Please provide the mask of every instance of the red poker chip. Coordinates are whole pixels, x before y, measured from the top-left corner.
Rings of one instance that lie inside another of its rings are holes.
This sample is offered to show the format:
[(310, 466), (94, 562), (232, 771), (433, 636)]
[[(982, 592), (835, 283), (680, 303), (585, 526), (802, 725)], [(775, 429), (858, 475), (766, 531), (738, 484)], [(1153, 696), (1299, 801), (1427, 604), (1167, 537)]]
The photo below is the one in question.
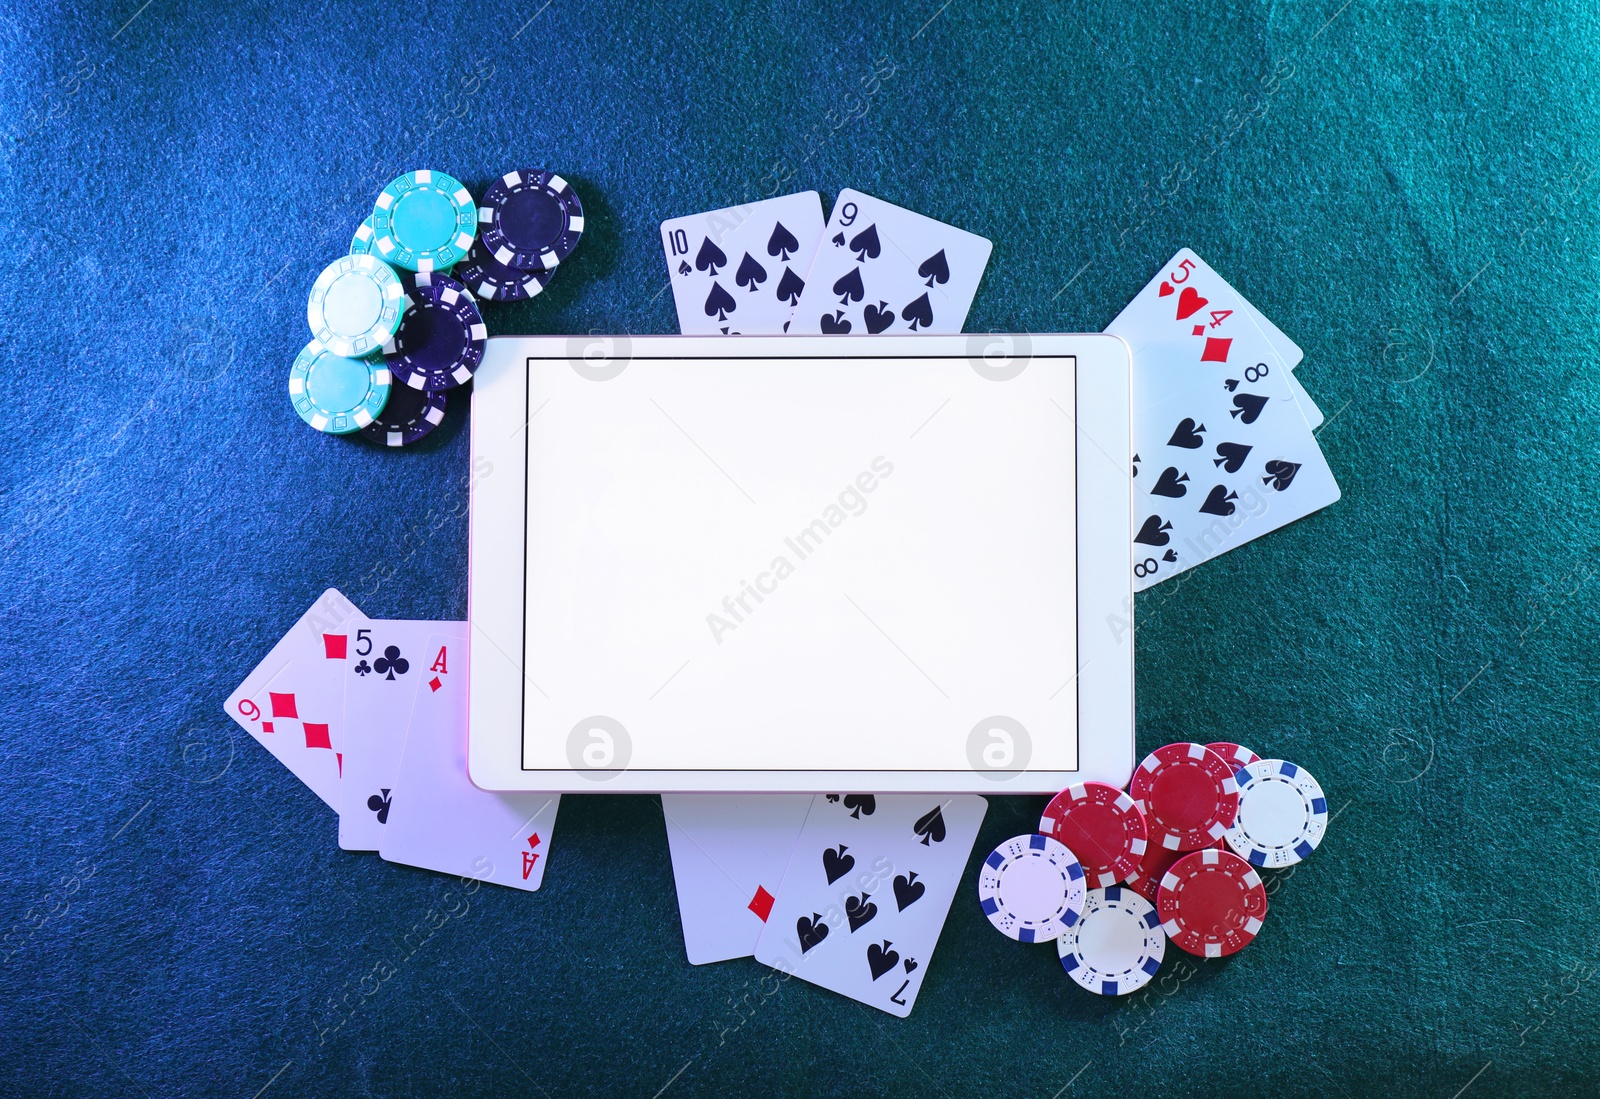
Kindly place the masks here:
[(1153, 843), (1148, 844), (1140, 866), (1125, 879), (1127, 885), (1153, 904), (1157, 901), (1160, 884), (1165, 874), (1185, 853), (1174, 850)]
[(1235, 773), (1225, 760), (1199, 743), (1181, 742), (1165, 745), (1143, 759), (1132, 778), (1130, 793), (1145, 815), (1150, 843), (1179, 851), (1192, 851), (1214, 844), (1234, 822), (1239, 805)]
[(1232, 742), (1216, 742), (1205, 745), (1208, 749), (1223, 757), (1235, 774), (1241, 769), (1248, 765), (1259, 761), (1261, 757), (1249, 749)]
[(1264, 885), (1254, 866), (1233, 853), (1207, 849), (1181, 856), (1162, 877), (1155, 905), (1168, 938), (1183, 950), (1202, 957), (1214, 958), (1233, 954), (1249, 944), (1258, 933), (1268, 908)]
[(1109, 887), (1122, 881), (1137, 870), (1147, 849), (1148, 832), (1142, 811), (1126, 793), (1106, 783), (1087, 782), (1069, 787), (1051, 800), (1040, 820), (1039, 831), (1063, 844), (1078, 858), (1091, 888)]

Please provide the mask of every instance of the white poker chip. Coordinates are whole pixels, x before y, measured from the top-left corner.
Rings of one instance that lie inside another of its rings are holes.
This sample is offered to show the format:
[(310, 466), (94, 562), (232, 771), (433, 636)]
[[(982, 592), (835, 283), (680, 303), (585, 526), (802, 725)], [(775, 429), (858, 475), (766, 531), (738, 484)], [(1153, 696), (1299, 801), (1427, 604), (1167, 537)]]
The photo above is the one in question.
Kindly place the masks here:
[(1107, 996), (1125, 995), (1146, 986), (1162, 965), (1167, 940), (1155, 907), (1130, 888), (1114, 886), (1088, 890), (1079, 920), (1063, 931), (1057, 940), (1061, 965), (1073, 980), (1088, 991)]
[(1262, 759), (1238, 770), (1239, 808), (1233, 825), (1225, 834), (1228, 846), (1256, 867), (1277, 868), (1290, 866), (1309, 856), (1320, 843), (1327, 825), (1327, 803), (1322, 788), (1311, 774), (1288, 760)]
[(986, 860), (979, 874), (978, 889), (982, 909), (993, 925), (1009, 937), (1027, 943), (1052, 941), (1077, 920), (1083, 904), (1086, 887), (1083, 868), (1074, 854), (1062, 843), (1037, 833), (1015, 837), (999, 845)]

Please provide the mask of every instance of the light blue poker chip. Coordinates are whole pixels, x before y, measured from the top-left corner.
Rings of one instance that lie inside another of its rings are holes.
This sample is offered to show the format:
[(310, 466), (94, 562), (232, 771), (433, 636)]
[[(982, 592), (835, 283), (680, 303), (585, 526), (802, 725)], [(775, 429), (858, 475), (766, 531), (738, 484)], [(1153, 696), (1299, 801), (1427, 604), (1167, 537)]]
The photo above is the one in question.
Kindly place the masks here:
[(1002, 843), (987, 857), (979, 874), (978, 891), (981, 907), (993, 926), (1011, 938), (1028, 943), (1053, 941), (1079, 918), (1086, 891), (1084, 870), (1075, 855), (1057, 840), (1037, 833), (1015, 837)]
[(1281, 868), (1295, 864), (1309, 856), (1321, 842), (1328, 822), (1327, 801), (1321, 786), (1309, 772), (1289, 761), (1265, 758), (1241, 767), (1236, 776), (1239, 788), (1239, 809), (1233, 825), (1224, 835), (1230, 849), (1256, 867)]
[(388, 263), (413, 272), (446, 271), (465, 256), (477, 234), (478, 212), (472, 196), (460, 182), (444, 173), (421, 169), (396, 178), (380, 194), (371, 216), (373, 232), (373, 254)]
[(1126, 995), (1143, 987), (1155, 976), (1164, 958), (1166, 939), (1157, 911), (1145, 898), (1129, 888), (1114, 886), (1087, 891), (1079, 920), (1064, 929), (1057, 940), (1059, 958), (1066, 973), (1083, 988), (1102, 996)]
[(374, 232), (370, 215), (364, 219), (353, 236), (349, 249), (349, 255), (371, 255), (374, 245)]
[(339, 356), (317, 340), (311, 340), (297, 356), (291, 368), (288, 385), (291, 401), (298, 415), (314, 429), (331, 434), (349, 434), (369, 425), (385, 407), (391, 386), (390, 373), (379, 355), (363, 359)]
[(308, 297), (307, 318), (313, 337), (337, 355), (359, 359), (379, 349), (396, 332), (405, 308), (404, 288), (394, 270), (370, 255), (347, 255), (328, 265), (318, 276)]

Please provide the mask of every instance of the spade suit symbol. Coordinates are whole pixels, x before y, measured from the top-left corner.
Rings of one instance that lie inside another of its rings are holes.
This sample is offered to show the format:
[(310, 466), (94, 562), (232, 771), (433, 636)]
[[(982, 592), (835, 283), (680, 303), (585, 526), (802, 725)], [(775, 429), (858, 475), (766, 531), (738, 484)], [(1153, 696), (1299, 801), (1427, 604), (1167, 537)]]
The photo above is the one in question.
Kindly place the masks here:
[(744, 287), (751, 292), (755, 292), (767, 278), (766, 269), (752, 256), (746, 251), (737, 270), (735, 278), (737, 285)]
[(1282, 460), (1270, 460), (1264, 466), (1267, 476), (1263, 478), (1263, 484), (1269, 484), (1276, 490), (1281, 491), (1287, 489), (1292, 482), (1296, 474), (1301, 467), (1299, 463), (1294, 463)]
[(870, 334), (879, 334), (891, 326), (895, 319), (895, 311), (891, 308), (887, 308), (887, 303), (881, 301), (876, 305), (867, 305), (863, 313), (863, 319)]
[(879, 257), (881, 251), (881, 247), (874, 222), (850, 240), (849, 246), (856, 254), (858, 263)]
[(821, 919), (820, 913), (814, 913), (809, 917), (801, 917), (797, 920), (796, 927), (800, 947), (803, 954), (826, 938), (829, 932), (829, 928)]
[(777, 258), (786, 263), (798, 249), (799, 243), (795, 236), (780, 222), (776, 222), (766, 246), (768, 255)]
[(1164, 470), (1151, 490), (1153, 493), (1174, 498), (1180, 498), (1186, 494), (1187, 490), (1183, 482), (1187, 482), (1189, 478), (1187, 474), (1180, 474), (1176, 467), (1169, 467)]
[(1185, 417), (1177, 426), (1168, 441), (1168, 445), (1188, 449), (1196, 449), (1203, 445), (1202, 433), (1207, 429), (1203, 424), (1197, 425), (1195, 419)]
[(791, 306), (795, 305), (805, 286), (804, 280), (800, 276), (796, 275), (792, 269), (785, 267), (784, 273), (779, 282), (776, 289), (776, 297)]
[(864, 287), (860, 269), (852, 268), (849, 272), (836, 281), (833, 286), (833, 293), (839, 296), (840, 304), (845, 305), (860, 301), (864, 295)]
[(1268, 400), (1267, 396), (1243, 393), (1234, 396), (1233, 401), (1234, 409), (1230, 412), (1231, 416), (1238, 418), (1243, 424), (1252, 424), (1257, 419)]
[(1223, 442), (1216, 445), (1216, 452), (1219, 456), (1213, 464), (1223, 468), (1230, 474), (1238, 472), (1252, 448), (1250, 445), (1230, 442)]
[(902, 318), (907, 322), (913, 331), (931, 326), (933, 317), (929, 295), (925, 293), (912, 302), (905, 306), (901, 313)]
[(1227, 489), (1226, 485), (1217, 485), (1211, 490), (1206, 499), (1200, 506), (1199, 511), (1220, 516), (1228, 516), (1233, 514), (1236, 509), (1234, 502), (1237, 498), (1237, 494)]
[(1134, 537), (1134, 541), (1144, 544), (1155, 546), (1166, 546), (1170, 540), (1170, 535), (1166, 532), (1171, 529), (1171, 523), (1163, 520), (1159, 515), (1152, 515), (1144, 522), (1139, 531)]
[(727, 261), (726, 255), (708, 237), (703, 239), (703, 243), (697, 254), (694, 267), (715, 277), (719, 272), (719, 268), (726, 265)]
[(833, 315), (823, 314), (820, 319), (820, 331), (825, 334), (848, 334), (852, 327), (852, 322), (844, 316), (842, 310)]
[(709, 317), (714, 317), (719, 321), (726, 321), (728, 314), (737, 310), (737, 304), (734, 298), (716, 282), (713, 282), (711, 290), (704, 304), (704, 312)]
[(827, 882), (830, 885), (849, 872), (855, 866), (855, 857), (845, 853), (849, 850), (846, 845), (841, 844), (835, 849), (825, 849), (822, 853), (822, 860)]
[(925, 280), (925, 284), (931, 288), (936, 283), (943, 285), (948, 282), (950, 273), (944, 250), (942, 249), (921, 263), (917, 270), (918, 275)]

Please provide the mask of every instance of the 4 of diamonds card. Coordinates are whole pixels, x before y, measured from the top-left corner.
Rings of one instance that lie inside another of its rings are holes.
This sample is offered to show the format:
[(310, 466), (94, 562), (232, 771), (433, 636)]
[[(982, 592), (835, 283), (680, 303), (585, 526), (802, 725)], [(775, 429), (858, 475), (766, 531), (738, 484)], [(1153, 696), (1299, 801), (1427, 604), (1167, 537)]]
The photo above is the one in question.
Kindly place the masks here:
[(352, 636), (369, 621), (339, 590), (330, 587), (317, 599), (225, 702), (225, 711), (337, 813), (340, 808), (340, 762), (342, 749), (343, 671)]
[(815, 190), (669, 220), (660, 227), (681, 333), (688, 335), (743, 334), (782, 334), (805, 285), (805, 278), (821, 238), (823, 222), (820, 198)]
[(1341, 494), (1288, 382), (1286, 367), (1230, 286), (1191, 251), (1181, 249), (1105, 330), (1130, 344), (1133, 363), (1134, 586), (1139, 591), (1335, 502)]

